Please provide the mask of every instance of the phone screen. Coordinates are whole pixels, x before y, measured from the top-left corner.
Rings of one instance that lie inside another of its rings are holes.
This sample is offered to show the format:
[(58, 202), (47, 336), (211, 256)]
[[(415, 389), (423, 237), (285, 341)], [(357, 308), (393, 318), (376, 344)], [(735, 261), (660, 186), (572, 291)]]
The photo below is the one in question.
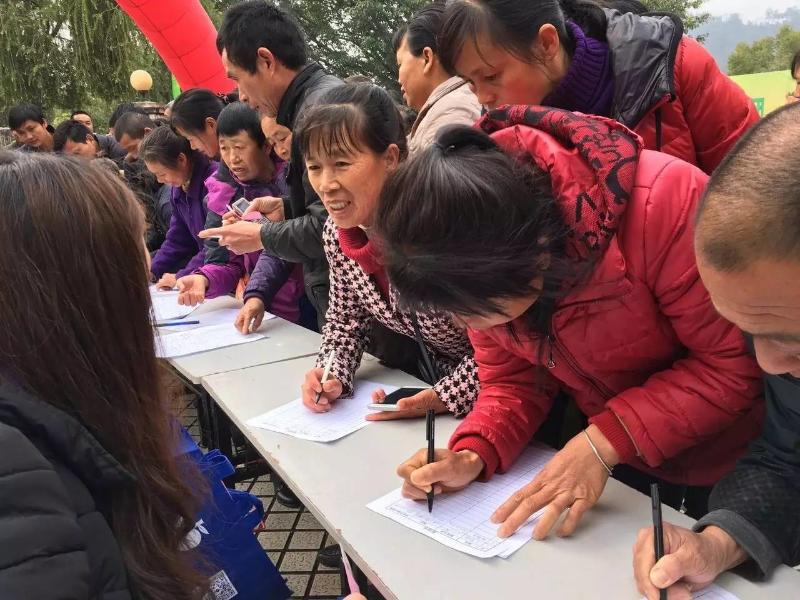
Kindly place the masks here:
[(397, 404), (399, 400), (413, 396), (423, 391), (428, 388), (421, 388), (403, 387), (387, 395), (382, 404)]
[(250, 202), (244, 198), (240, 198), (234, 202), (231, 206), (234, 211), (240, 216), (242, 216), (247, 208), (250, 206)]

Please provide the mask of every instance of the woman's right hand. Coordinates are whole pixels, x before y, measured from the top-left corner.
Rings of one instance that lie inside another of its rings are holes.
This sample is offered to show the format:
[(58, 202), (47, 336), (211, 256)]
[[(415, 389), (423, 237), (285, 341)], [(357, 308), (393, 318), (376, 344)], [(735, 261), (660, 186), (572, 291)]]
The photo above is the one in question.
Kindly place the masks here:
[(156, 284), (157, 289), (162, 290), (171, 290), (175, 287), (177, 279), (175, 274), (165, 273), (161, 277)]
[(250, 297), (244, 304), (240, 310), (235, 321), (235, 328), (243, 334), (247, 334), (257, 331), (261, 325), (266, 311), (263, 301), (259, 298), (255, 297)]
[(200, 274), (186, 275), (177, 280), (176, 284), (179, 292), (178, 297), (178, 304), (193, 307), (204, 302), (206, 292), (209, 282), (205, 276)]
[[(314, 412), (318, 413), (327, 412), (331, 409), (331, 403), (340, 397), (343, 391), (342, 383), (336, 379), (330, 378), (322, 385), (321, 380), (325, 369), (319, 368), (315, 368), (306, 373), (304, 384), (301, 386), (303, 402), (305, 406)], [(317, 393), (322, 392), (319, 403), (315, 403)]]
[(397, 474), (404, 480), (402, 491), (404, 497), (416, 500), (425, 500), (428, 491), (432, 488), (435, 494), (452, 492), (460, 490), (466, 487), (480, 475), (484, 468), (484, 462), (477, 453), (469, 450), (454, 452), (448, 449), (435, 449), (435, 462), (428, 464), (427, 459), (427, 449), (421, 449), (408, 460), (398, 467)]

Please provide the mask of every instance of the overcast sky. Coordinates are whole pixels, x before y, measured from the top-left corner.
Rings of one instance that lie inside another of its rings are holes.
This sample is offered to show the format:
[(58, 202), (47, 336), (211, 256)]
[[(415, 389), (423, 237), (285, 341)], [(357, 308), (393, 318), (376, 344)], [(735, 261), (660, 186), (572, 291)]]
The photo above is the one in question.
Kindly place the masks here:
[(738, 13), (746, 21), (760, 20), (764, 17), (768, 9), (783, 10), (790, 7), (798, 5), (798, 0), (762, 0), (755, 2), (752, 0), (707, 0), (702, 9), (714, 15), (721, 15)]

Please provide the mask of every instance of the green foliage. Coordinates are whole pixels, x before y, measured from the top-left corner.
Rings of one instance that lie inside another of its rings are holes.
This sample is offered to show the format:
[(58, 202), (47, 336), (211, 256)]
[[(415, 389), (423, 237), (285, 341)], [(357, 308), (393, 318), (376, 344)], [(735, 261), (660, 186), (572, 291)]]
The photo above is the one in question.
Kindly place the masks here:
[(675, 14), (681, 18), (686, 32), (689, 33), (710, 19), (710, 14), (700, 11), (706, 0), (642, 0), (645, 5), (652, 11), (667, 12)]
[(762, 38), (749, 45), (745, 43), (738, 44), (728, 59), (728, 74), (735, 75), (783, 70), (789, 70), (793, 55), (800, 49), (800, 31), (794, 30), (790, 25), (784, 25), (775, 36)]
[(141, 67), (153, 76), (154, 86), (147, 99), (165, 101), (169, 98), (170, 75), (145, 38), (113, 0), (0, 0), (0, 113), (4, 114), (11, 105), (26, 101), (40, 104), (51, 119), (57, 122), (75, 108), (89, 109), (101, 129), (117, 102), (137, 100), (129, 82), (130, 72)]

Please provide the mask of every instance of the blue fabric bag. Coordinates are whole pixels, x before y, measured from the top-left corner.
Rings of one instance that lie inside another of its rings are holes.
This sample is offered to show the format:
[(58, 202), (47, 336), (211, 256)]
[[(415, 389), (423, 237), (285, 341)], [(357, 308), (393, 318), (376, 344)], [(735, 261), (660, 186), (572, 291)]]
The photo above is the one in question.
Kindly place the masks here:
[(204, 454), (184, 429), (180, 451), (196, 463), (207, 483), (210, 494), (202, 508), (194, 528), (186, 538), (186, 549), (198, 548), (207, 564), (213, 565), (208, 600), (284, 600), (292, 595), (283, 578), (259, 543), (254, 532), (264, 518), (264, 507), (260, 499), (250, 493), (226, 488), (222, 480), (236, 472), (231, 463), (218, 449)]

